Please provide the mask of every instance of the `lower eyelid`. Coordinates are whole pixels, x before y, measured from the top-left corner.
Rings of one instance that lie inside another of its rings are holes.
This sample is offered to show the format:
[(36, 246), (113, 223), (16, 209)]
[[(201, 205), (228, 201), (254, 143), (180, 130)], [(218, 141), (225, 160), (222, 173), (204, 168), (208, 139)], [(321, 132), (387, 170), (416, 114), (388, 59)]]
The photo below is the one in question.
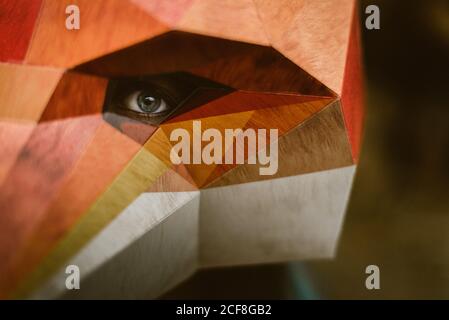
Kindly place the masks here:
[(165, 115), (163, 113), (159, 114), (152, 114), (141, 112), (137, 112), (129, 109), (121, 108), (119, 110), (115, 109), (114, 113), (118, 114), (124, 117), (134, 120), (146, 122), (152, 124), (159, 121), (157, 120), (161, 118)]

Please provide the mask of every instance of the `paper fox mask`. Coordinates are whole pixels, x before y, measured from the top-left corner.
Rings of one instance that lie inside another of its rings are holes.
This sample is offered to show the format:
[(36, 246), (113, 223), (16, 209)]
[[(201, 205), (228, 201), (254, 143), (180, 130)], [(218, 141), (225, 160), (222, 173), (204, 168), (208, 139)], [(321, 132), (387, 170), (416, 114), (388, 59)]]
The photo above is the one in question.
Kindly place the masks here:
[[(72, 298), (106, 298), (157, 297), (202, 267), (275, 262), (334, 256), (359, 154), (362, 119), (361, 63), (356, 3), (352, 0), (243, 1), (177, 0), (59, 0), (2, 0), (0, 20), (0, 141), (2, 148), (0, 161), (0, 296), (49, 298), (67, 295)], [(170, 152), (175, 142), (170, 140), (171, 131), (181, 128), (192, 134), (193, 121), (201, 121), (201, 129), (214, 129), (223, 134), (226, 129), (277, 130), (277, 172), (272, 175), (260, 175), (260, 163), (249, 163), (250, 157), (257, 157), (257, 148), (245, 148), (245, 164), (225, 163), (174, 164), (170, 159)], [(67, 265), (78, 265), (81, 278), (81, 290), (66, 291)], [(75, 4), (79, 9), (79, 29), (66, 29), (66, 7)]]

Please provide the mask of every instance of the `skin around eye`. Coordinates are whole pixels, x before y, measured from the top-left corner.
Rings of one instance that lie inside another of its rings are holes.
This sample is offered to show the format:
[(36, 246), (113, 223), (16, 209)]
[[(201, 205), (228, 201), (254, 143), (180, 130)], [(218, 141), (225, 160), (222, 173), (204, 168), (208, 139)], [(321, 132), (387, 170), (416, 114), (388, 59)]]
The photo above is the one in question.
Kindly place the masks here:
[(135, 91), (127, 96), (124, 100), (124, 106), (128, 109), (136, 112), (150, 114), (158, 114), (163, 113), (169, 110), (169, 108), (165, 100), (161, 98), (151, 94), (144, 91)]

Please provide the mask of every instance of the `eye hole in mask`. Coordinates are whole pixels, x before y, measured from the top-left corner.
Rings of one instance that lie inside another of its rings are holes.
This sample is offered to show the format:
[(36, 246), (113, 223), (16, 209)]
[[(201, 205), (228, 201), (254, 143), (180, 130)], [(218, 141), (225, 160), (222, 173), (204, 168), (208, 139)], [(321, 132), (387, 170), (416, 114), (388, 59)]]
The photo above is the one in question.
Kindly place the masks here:
[[(121, 119), (127, 119), (141, 122), (152, 125), (157, 125), (161, 123), (177, 112), (183, 112), (195, 107), (193, 100), (198, 101), (198, 104), (206, 102), (198, 98), (198, 95), (205, 90), (209, 92), (208, 97), (216, 98), (232, 91), (233, 89), (218, 83), (187, 73), (179, 72), (173, 73), (147, 76), (131, 77), (111, 79), (109, 82), (105, 103), (104, 110), (107, 113), (119, 115)], [(211, 89), (216, 95), (210, 95)]]

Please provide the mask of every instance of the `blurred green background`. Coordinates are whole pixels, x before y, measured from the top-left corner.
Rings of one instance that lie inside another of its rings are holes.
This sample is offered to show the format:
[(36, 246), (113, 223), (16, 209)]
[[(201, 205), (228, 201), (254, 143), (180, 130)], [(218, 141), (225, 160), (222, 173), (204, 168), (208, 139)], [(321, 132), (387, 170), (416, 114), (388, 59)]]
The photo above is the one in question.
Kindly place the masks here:
[[(242, 298), (340, 299), (449, 299), (449, 0), (420, 0), (398, 1), (385, 0), (381, 1), (359, 1), (364, 51), (366, 99), (366, 114), (365, 131), (360, 162), (339, 245), (336, 260), (247, 267), (211, 269), (202, 271), (167, 294), (164, 298)], [(364, 29), (365, 7), (371, 4), (378, 5), (381, 12), (381, 30), (368, 30)], [(365, 267), (371, 264), (380, 266), (380, 290), (366, 290), (365, 285)]]

